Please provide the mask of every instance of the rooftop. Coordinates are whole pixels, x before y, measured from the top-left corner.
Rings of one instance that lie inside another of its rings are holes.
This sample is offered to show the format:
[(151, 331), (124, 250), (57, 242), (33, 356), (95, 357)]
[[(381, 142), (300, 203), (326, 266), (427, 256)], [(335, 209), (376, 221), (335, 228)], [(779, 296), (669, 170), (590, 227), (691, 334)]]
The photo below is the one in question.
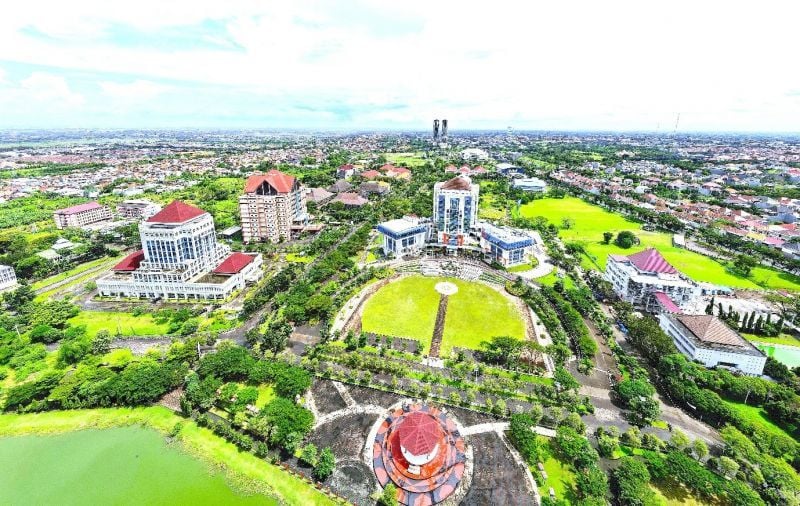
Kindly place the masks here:
[(679, 272), (670, 264), (669, 264), (659, 251), (654, 248), (649, 248), (637, 253), (627, 256), (628, 260), (641, 271), (655, 273), (676, 274)]
[(441, 427), (431, 415), (421, 412), (414, 412), (406, 416), (399, 428), (399, 440), (402, 447), (407, 451), (414, 455), (424, 455), (430, 453), (441, 440), (443, 436)]
[(441, 189), (448, 190), (454, 190), (471, 191), (471, 181), (469, 177), (463, 176), (458, 176), (441, 184)]
[(240, 252), (232, 253), (212, 271), (215, 274), (235, 274), (239, 272), (253, 261), (254, 257)]
[(206, 211), (178, 200), (175, 200), (160, 211), (145, 221), (151, 223), (182, 223), (207, 213)]
[(279, 193), (290, 193), (297, 179), (292, 176), (277, 170), (273, 169), (264, 174), (257, 174), (250, 176), (247, 180), (244, 191), (247, 193), (255, 192), (260, 185), (265, 182), (275, 189)]
[(66, 215), (70, 215), (95, 209), (103, 207), (99, 203), (95, 201), (89, 202), (73, 206), (55, 211), (56, 214)]
[(121, 261), (112, 268), (112, 270), (117, 271), (133, 271), (139, 268), (140, 264), (144, 259), (144, 254), (143, 250), (139, 250), (128, 255)]

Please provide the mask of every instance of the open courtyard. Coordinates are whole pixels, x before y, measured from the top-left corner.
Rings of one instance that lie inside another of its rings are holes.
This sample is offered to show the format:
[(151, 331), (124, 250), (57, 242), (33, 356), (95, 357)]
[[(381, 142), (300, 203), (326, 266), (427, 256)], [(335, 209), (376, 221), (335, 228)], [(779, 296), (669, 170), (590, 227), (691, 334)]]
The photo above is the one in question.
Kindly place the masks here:
[[(783, 289), (800, 291), (800, 278), (762, 266), (755, 267), (749, 279), (730, 272), (723, 263), (703, 255), (674, 246), (671, 235), (667, 233), (643, 230), (640, 224), (574, 197), (561, 198), (549, 198), (536, 200), (521, 207), (519, 212), (523, 217), (532, 218), (541, 216), (560, 228), (559, 234), (565, 243), (577, 242), (583, 245), (587, 255), (582, 263), (584, 267), (604, 270), (608, 254), (630, 254), (648, 247), (655, 247), (676, 268), (696, 281), (712, 283), (741, 289)], [(612, 243), (603, 244), (603, 232), (611, 232), (615, 234), (624, 230), (632, 231), (640, 241), (639, 245), (625, 250)], [(570, 228), (561, 228), (564, 218), (572, 221)]]
[(436, 288), (437, 283), (447, 282), (457, 286), (457, 291), (449, 296), (440, 353), (445, 356), (453, 347), (479, 349), (481, 342), (496, 336), (508, 336), (524, 339), (526, 335), (525, 324), (521, 314), (509, 298), (492, 287), (480, 283), (454, 279), (413, 275), (390, 283), (374, 294), (365, 304), (362, 319), (362, 328), (365, 332), (417, 339), (423, 345), (423, 353), (428, 353), (435, 327), (440, 295)]

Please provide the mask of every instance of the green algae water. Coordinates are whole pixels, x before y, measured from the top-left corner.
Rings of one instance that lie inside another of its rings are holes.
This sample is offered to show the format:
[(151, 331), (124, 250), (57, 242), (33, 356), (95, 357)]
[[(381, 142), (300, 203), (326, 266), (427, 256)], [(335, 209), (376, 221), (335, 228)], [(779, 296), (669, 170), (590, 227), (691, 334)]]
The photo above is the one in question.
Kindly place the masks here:
[(263, 495), (243, 495), (231, 488), (221, 473), (208, 470), (208, 466), (180, 450), (176, 443), (168, 445), (163, 435), (153, 430), (137, 427), (107, 429), (91, 429), (56, 435), (38, 435), (0, 438), (0, 505), (163, 505), (275, 505), (276, 501)]

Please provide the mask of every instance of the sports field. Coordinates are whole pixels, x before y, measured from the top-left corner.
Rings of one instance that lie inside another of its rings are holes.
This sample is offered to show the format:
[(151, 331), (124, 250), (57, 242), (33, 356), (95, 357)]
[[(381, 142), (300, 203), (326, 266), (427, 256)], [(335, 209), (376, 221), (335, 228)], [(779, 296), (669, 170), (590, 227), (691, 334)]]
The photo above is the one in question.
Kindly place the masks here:
[[(608, 254), (631, 254), (647, 247), (656, 247), (675, 268), (697, 281), (703, 281), (736, 288), (757, 289), (762, 288), (800, 291), (800, 277), (763, 267), (756, 267), (748, 279), (729, 272), (723, 264), (706, 256), (679, 248), (672, 245), (672, 237), (669, 233), (644, 231), (640, 224), (574, 197), (568, 197), (563, 199), (544, 199), (536, 200), (521, 207), (520, 212), (522, 216), (532, 218), (541, 215), (560, 228), (559, 235), (564, 242), (577, 242), (583, 244), (588, 256), (582, 263), (585, 268), (604, 269)], [(607, 231), (615, 234), (623, 230), (631, 230), (642, 243), (627, 250), (620, 248), (613, 244), (603, 244), (603, 233)], [(572, 220), (573, 224), (568, 230), (560, 227), (564, 218)]]
[(757, 343), (756, 346), (767, 355), (775, 359), (790, 368), (792, 368), (800, 366), (800, 347), (780, 345)]
[(459, 291), (449, 297), (441, 352), (444, 356), (454, 346), (478, 349), (481, 342), (495, 336), (509, 336), (525, 339), (525, 327), (521, 316), (512, 302), (495, 290), (483, 284), (454, 279), (417, 276), (410, 276), (391, 283), (381, 289), (365, 303), (362, 319), (362, 329), (367, 332), (417, 339), (422, 343), (425, 354), (429, 350), (439, 303), (439, 294), (434, 287), (438, 282), (447, 281), (454, 283)]

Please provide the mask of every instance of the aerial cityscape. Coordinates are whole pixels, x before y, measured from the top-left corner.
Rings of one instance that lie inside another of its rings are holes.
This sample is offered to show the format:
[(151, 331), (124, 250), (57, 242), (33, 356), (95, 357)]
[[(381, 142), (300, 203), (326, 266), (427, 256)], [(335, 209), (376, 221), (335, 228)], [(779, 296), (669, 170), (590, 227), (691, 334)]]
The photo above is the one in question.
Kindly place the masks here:
[[(293, 5), (154, 3), (121, 8), (80, 1), (73, 8), (18, 5), (0, 24), (0, 303), (0, 505), (175, 504), (421, 506), (441, 505), (800, 506), (800, 87), (800, 72), (791, 62), (794, 5), (778, 5), (771, 14), (733, 4), (718, 25), (715, 10), (679, 1), (668, 13), (637, 5), (519, 6), (504, 3), (467, 13), (457, 5), (301, 2)], [(740, 83), (685, 82), (708, 61), (697, 49), (718, 50), (717, 70), (755, 55), (739, 36), (769, 17), (770, 28), (753, 28), (751, 45), (774, 52), (762, 57), (768, 84), (743, 74)], [(533, 55), (579, 10), (570, 40)], [(685, 27), (685, 40), (663, 44), (673, 22)], [(662, 15), (645, 31), (631, 23)], [(630, 29), (630, 41), (613, 30)], [(658, 66), (646, 58), (671, 58)]]

